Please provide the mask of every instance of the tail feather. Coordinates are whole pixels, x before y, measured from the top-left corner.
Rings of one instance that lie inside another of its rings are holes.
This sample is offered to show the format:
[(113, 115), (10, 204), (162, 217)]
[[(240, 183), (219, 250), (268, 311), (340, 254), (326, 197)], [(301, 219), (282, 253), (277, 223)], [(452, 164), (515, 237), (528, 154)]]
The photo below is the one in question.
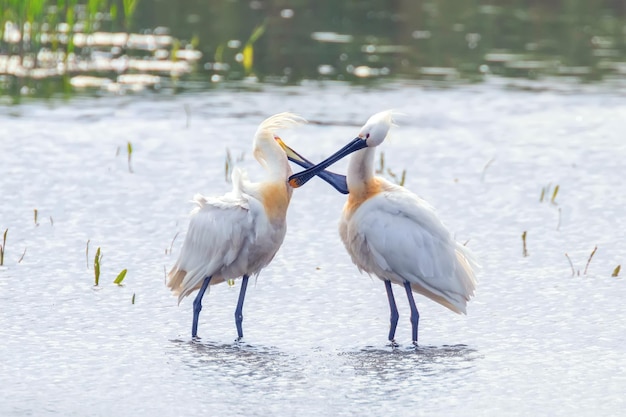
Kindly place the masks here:
[(423, 286), (416, 284), (412, 284), (413, 290), (421, 294), (446, 307), (452, 311), (461, 314), (466, 314), (466, 309), (467, 303), (473, 297), (477, 283), (476, 273), (480, 268), (473, 255), (469, 249), (457, 243), (457, 246), (455, 251), (456, 263), (454, 274), (454, 281), (459, 283), (456, 290), (445, 293), (441, 293), (434, 289), (429, 289)]
[[(190, 279), (191, 278), (196, 278), (198, 275), (192, 271), (189, 272), (175, 267), (169, 274), (169, 280), (167, 285), (178, 299), (178, 304), (186, 297), (201, 287), (204, 280)], [(212, 280), (211, 284), (216, 284), (223, 281), (223, 280)]]
[(478, 282), (476, 275), (476, 273), (480, 268), (480, 266), (474, 257), (472, 253), (468, 248), (457, 243), (456, 255), (457, 265), (457, 276), (462, 284), (465, 291), (464, 297), (467, 302), (474, 296), (474, 292)]
[(168, 274), (169, 279), (167, 285), (175, 295), (180, 295), (183, 289), (182, 284), (186, 274), (186, 271), (174, 267)]
[(438, 303), (456, 313), (461, 314), (466, 314), (466, 306), (467, 300), (462, 298), (455, 294), (453, 295), (448, 294), (444, 297), (443, 295), (437, 294), (418, 284), (411, 284), (412, 290)]

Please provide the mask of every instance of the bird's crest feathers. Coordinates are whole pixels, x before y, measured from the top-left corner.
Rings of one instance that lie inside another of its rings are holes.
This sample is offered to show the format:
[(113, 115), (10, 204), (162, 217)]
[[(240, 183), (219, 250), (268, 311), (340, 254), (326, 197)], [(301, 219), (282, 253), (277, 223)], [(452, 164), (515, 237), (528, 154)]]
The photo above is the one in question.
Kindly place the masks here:
[(371, 116), (368, 120), (366, 124), (372, 124), (383, 123), (389, 126), (397, 126), (395, 122), (395, 117), (401, 115), (401, 114), (392, 109), (390, 109), (375, 114)]
[(256, 132), (253, 144), (253, 155), (264, 168), (273, 171), (272, 177), (279, 177), (284, 181), (284, 177), (287, 173), (288, 169), (291, 174), (285, 152), (275, 139), (275, 130), (293, 127), (306, 122), (304, 118), (288, 112), (284, 112), (271, 116), (262, 122)]
[(272, 133), (277, 130), (282, 129), (294, 127), (298, 125), (305, 124), (307, 120), (293, 113), (287, 112), (283, 112), (272, 116), (263, 121), (257, 130), (256, 137), (263, 133)]

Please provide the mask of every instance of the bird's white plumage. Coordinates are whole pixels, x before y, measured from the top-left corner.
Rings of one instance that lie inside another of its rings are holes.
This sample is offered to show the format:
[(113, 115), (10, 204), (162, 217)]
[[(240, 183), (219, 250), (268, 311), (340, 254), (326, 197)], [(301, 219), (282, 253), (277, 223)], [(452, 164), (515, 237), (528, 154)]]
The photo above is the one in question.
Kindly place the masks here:
[(379, 145), (384, 141), (391, 126), (394, 125), (394, 116), (398, 114), (392, 110), (386, 110), (372, 115), (362, 127), (358, 136), (367, 140), (368, 147), (374, 147)]
[(339, 230), (342, 240), (354, 263), (361, 270), (401, 285), (408, 281), (414, 291), (424, 295), (458, 313), (465, 313), (467, 301), (472, 297), (477, 283), (474, 271), (478, 266), (469, 250), (456, 242), (430, 205), (411, 192), (382, 178), (374, 176), (374, 165), (375, 147), (383, 142), (393, 122), (391, 110), (373, 115), (360, 130), (359, 137), (366, 140), (367, 147), (355, 152), (351, 157), (348, 169), (347, 182), (350, 193), (340, 221)]
[(345, 246), (359, 270), (373, 274), (384, 280), (388, 280), (402, 285), (406, 280), (411, 283), (413, 290), (426, 296), (458, 313), (466, 313), (466, 303), (473, 294), (476, 283), (471, 267), (475, 265), (473, 258), (467, 249), (456, 242), (428, 204), (402, 187), (390, 183), (378, 177), (383, 190), (365, 201), (352, 212), (344, 211), (340, 224), (340, 235)]
[(234, 170), (232, 175), (233, 191), (219, 197), (207, 197), (197, 194), (194, 199), (196, 206), (191, 212), (189, 225), (179, 258), (169, 274), (168, 285), (180, 300), (199, 288), (206, 277), (212, 276), (211, 285), (246, 275), (257, 275), (261, 269), (269, 264), (282, 244), (286, 231), (286, 212), (292, 192), (286, 181), (291, 171), (285, 152), (274, 138), (274, 131), (301, 123), (303, 119), (289, 113), (280, 113), (265, 120), (257, 130), (254, 140), (254, 155), (266, 171), (266, 180), (261, 182), (250, 182), (242, 171)]

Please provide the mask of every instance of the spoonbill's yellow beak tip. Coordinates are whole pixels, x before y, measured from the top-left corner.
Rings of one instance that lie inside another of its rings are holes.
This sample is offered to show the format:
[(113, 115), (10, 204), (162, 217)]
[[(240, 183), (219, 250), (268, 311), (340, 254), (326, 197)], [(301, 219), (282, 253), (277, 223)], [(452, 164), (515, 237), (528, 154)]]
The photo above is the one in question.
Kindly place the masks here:
[(289, 159), (297, 161), (303, 161), (303, 159), (301, 155), (300, 155), (295, 151), (283, 142), (281, 138), (275, 135), (274, 138), (284, 151)]

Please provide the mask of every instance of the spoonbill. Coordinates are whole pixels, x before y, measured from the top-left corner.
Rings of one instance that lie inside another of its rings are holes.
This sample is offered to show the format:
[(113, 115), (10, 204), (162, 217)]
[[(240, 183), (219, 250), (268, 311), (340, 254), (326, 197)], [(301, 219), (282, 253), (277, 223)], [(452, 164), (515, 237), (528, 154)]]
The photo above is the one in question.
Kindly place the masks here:
[(429, 204), (405, 188), (374, 175), (374, 164), (375, 148), (383, 142), (392, 124), (392, 111), (386, 111), (372, 115), (361, 129), (357, 137), (343, 148), (315, 166), (291, 176), (289, 182), (293, 188), (300, 187), (321, 170), (352, 153), (347, 172), (347, 182), (349, 193), (339, 224), (339, 235), (358, 270), (374, 275), (384, 281), (390, 309), (390, 329), (388, 338), (392, 346), (396, 346), (395, 333), (399, 316), (391, 284), (404, 286), (411, 310), (412, 338), (413, 344), (417, 347), (419, 314), (412, 292), (421, 294), (457, 313), (466, 314), (466, 305), (474, 293), (477, 281), (475, 275), (478, 266), (468, 248), (455, 241)]
[[(209, 285), (215, 285), (230, 279), (243, 277), (235, 314), (235, 319), (239, 341), (243, 336), (242, 326), (243, 316), (243, 307), (249, 276), (256, 275), (271, 262), (282, 243), (286, 232), (286, 214), (293, 190), (286, 181), (292, 173), (288, 159), (307, 167), (314, 165), (289, 148), (273, 131), (286, 128), (305, 122), (302, 118), (290, 113), (280, 113), (266, 119), (257, 129), (253, 143), (253, 155), (267, 174), (262, 182), (250, 182), (245, 173), (236, 168), (232, 174), (233, 191), (219, 197), (206, 197), (197, 193), (194, 199), (196, 206), (191, 212), (188, 230), (178, 259), (169, 273), (168, 287), (178, 296), (178, 302), (195, 291), (199, 290), (193, 304), (192, 337), (196, 338), (199, 315), (202, 308), (202, 298)], [(347, 193), (345, 176), (321, 171), (319, 176), (341, 192)]]

